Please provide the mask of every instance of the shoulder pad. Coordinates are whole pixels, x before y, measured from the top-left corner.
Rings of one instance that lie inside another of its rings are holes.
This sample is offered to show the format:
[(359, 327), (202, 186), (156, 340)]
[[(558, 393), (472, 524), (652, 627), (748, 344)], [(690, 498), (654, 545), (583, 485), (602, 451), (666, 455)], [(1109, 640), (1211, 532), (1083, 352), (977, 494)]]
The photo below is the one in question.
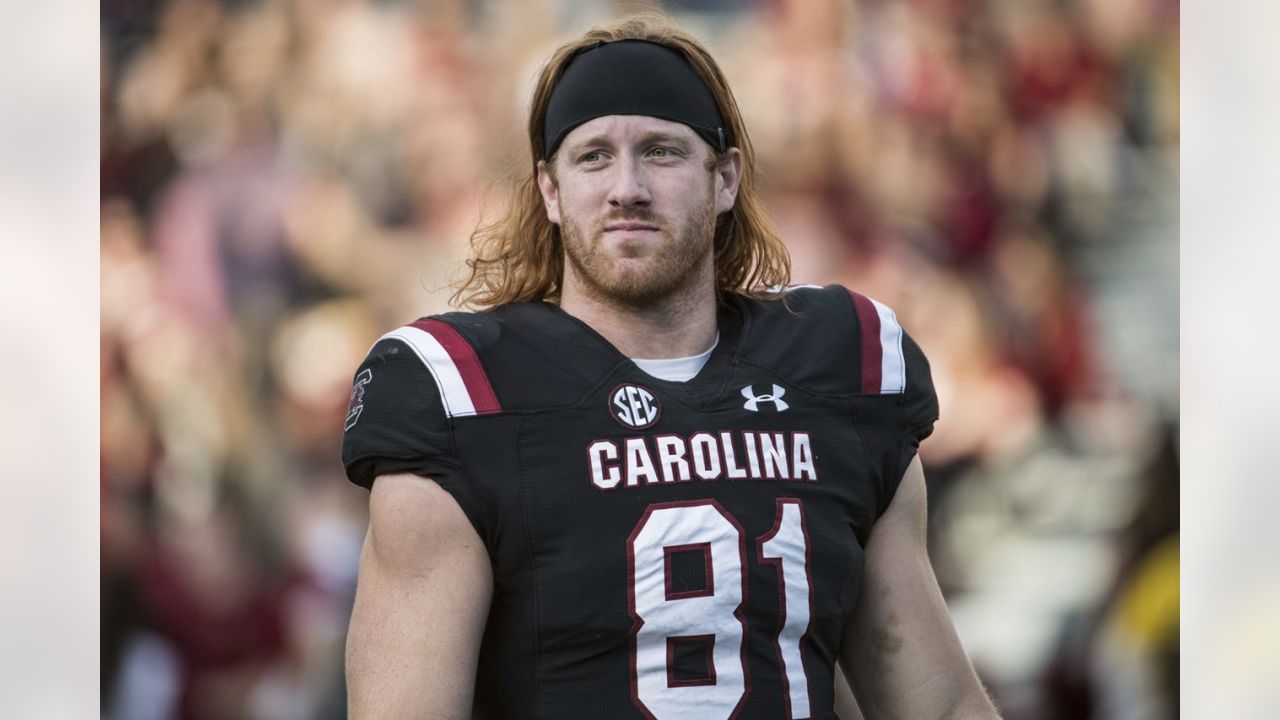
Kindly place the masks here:
[(840, 286), (797, 285), (786, 288), (780, 298), (764, 301), (744, 299), (742, 303), (747, 320), (742, 354), (749, 362), (767, 367), (801, 388), (816, 394), (849, 396), (859, 393), (859, 349), (857, 318), (848, 292)]
[(388, 333), (378, 341), (398, 340), (409, 348), (430, 373), (436, 384), (446, 417), (460, 417), (498, 413), (502, 410), (494, 390), (474, 348), (452, 324), (436, 318), (423, 318)]
[[(487, 396), (492, 396), (492, 412), (516, 413), (572, 406), (599, 381), (603, 381), (623, 359), (576, 320), (549, 304), (531, 302), (505, 305), (477, 313), (447, 313), (434, 320), (455, 333), (467, 351), (455, 353), (454, 358), (468, 354), (475, 359), (466, 361), (475, 368), (476, 387), (488, 387)], [(484, 414), (488, 410), (478, 409), (476, 414)]]
[(849, 289), (848, 294), (853, 302), (857, 318), (859, 354), (858, 363), (858, 382), (859, 392), (866, 395), (903, 393), (906, 388), (906, 363), (903, 347), (905, 334), (893, 310), (886, 305)]
[(893, 310), (883, 303), (838, 285), (825, 286), (801, 285), (788, 287), (783, 298), (772, 301), (743, 301), (751, 325), (743, 355), (753, 363), (764, 365), (810, 391), (825, 394), (853, 396), (905, 395), (916, 389), (932, 394), (927, 361), (900, 324)]
[(424, 358), (419, 336), (402, 328), (379, 338), (355, 373), (347, 411), (342, 446), (342, 459), (351, 480), (368, 488), (377, 475), (395, 471), (422, 471), (453, 456), (453, 444), (449, 418), (437, 373)]

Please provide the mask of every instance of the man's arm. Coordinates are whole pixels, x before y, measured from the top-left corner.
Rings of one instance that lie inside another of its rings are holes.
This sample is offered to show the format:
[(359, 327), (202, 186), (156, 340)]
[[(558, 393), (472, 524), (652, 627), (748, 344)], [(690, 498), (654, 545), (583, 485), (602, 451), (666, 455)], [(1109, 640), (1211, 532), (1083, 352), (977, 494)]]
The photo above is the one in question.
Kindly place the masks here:
[(349, 718), (420, 718), (432, 720), (462, 720), (470, 714), (478, 654), (492, 592), (492, 575), (489, 557), (482, 542), (456, 501), (433, 481), (414, 475), (380, 475), (370, 490), (370, 524), (362, 553), (356, 596), (347, 641), (346, 660)]
[(844, 635), (840, 662), (866, 716), (875, 720), (904, 718), (911, 720), (999, 718), (995, 708), (984, 691), (957, 638), (927, 554), (926, 543), (927, 509), (924, 474), (918, 457), (909, 466), (890, 505), (873, 528), (865, 553), (864, 579), (857, 606)]

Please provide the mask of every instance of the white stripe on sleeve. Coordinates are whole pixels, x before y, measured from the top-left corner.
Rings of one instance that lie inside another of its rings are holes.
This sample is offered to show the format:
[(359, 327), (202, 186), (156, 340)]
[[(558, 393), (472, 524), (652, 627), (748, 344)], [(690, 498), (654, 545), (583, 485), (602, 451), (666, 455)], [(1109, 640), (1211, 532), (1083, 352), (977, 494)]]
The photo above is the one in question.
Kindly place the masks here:
[(385, 334), (379, 341), (387, 339), (398, 339), (410, 347), (426, 366), (433, 376), (439, 389), (446, 413), (450, 417), (475, 415), (476, 411), (471, 397), (453, 359), (436, 338), (429, 333), (413, 326), (404, 326)]
[(881, 360), (881, 394), (897, 394), (905, 391), (905, 364), (902, 346), (903, 331), (892, 309), (876, 300), (872, 299), (880, 320), (880, 339), (882, 347)]

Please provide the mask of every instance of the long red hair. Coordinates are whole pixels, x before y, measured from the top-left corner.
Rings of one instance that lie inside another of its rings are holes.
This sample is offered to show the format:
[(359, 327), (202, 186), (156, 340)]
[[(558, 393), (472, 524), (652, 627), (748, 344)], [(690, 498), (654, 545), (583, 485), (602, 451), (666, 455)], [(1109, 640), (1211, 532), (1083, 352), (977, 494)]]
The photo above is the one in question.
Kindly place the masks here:
[(681, 52), (710, 88), (726, 126), (727, 146), (739, 148), (744, 163), (735, 207), (717, 218), (714, 247), (718, 295), (735, 292), (762, 298), (780, 297), (773, 289), (785, 286), (790, 282), (790, 259), (787, 250), (775, 232), (763, 208), (754, 176), (755, 156), (737, 104), (723, 74), (706, 48), (698, 40), (658, 14), (641, 14), (593, 28), (581, 38), (558, 48), (540, 72), (532, 99), (528, 125), (531, 160), (503, 217), (478, 227), (471, 236), (473, 256), (465, 262), (470, 275), (458, 285), (453, 298), (454, 305), (484, 308), (512, 302), (559, 299), (563, 274), (564, 255), (558, 226), (548, 220), (536, 180), (537, 163), (545, 154), (545, 116), (551, 93), (568, 63), (578, 51), (596, 43), (636, 38), (661, 44)]

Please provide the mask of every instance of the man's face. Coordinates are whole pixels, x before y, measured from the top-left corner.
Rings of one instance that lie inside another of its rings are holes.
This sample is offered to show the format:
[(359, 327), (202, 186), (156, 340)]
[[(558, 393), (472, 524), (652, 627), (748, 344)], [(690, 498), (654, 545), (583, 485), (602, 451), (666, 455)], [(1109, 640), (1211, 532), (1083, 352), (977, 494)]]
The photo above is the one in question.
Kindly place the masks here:
[(715, 165), (710, 147), (686, 125), (646, 116), (607, 116), (590, 121), (572, 130), (556, 152), (554, 173), (544, 165), (539, 165), (538, 181), (550, 221), (560, 226), (566, 254), (566, 284), (579, 281), (592, 295), (634, 306), (650, 305), (693, 283), (714, 283), (712, 260), (715, 217), (734, 206), (741, 163), (738, 149), (731, 149), (725, 161)]

